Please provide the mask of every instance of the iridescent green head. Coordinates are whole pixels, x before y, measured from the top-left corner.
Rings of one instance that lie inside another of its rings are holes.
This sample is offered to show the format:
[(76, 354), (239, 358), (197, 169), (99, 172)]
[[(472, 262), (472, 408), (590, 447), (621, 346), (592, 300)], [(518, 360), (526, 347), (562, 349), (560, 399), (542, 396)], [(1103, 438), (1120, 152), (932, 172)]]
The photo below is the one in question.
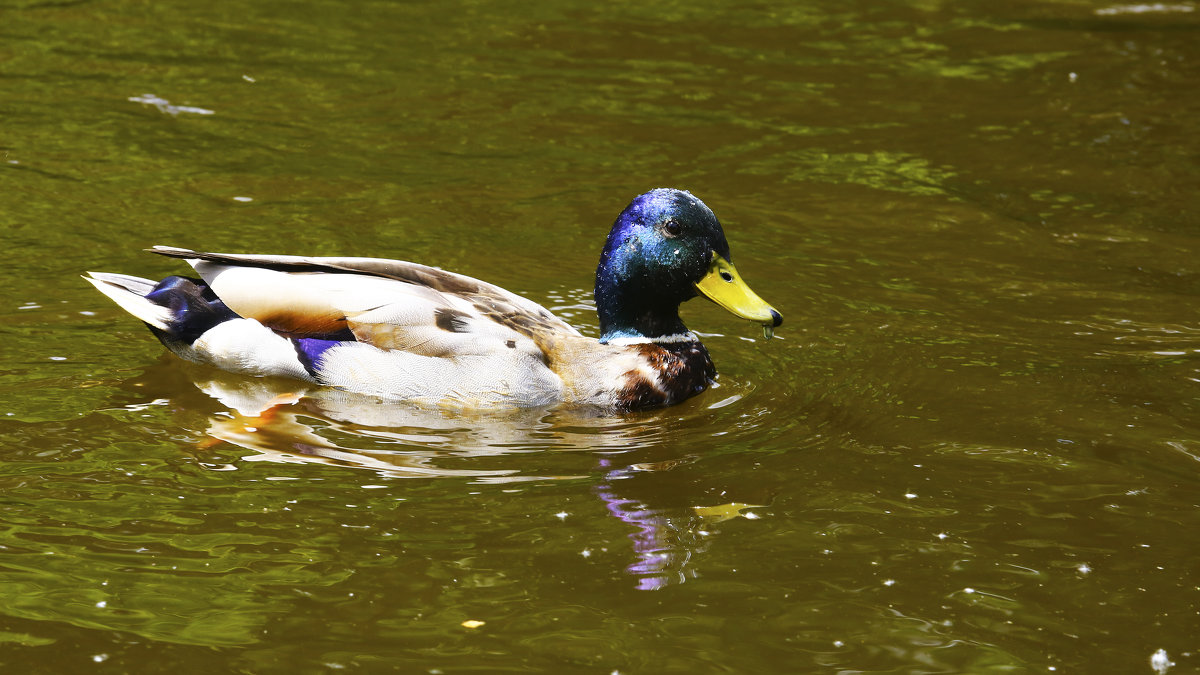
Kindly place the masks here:
[(654, 338), (687, 333), (677, 309), (681, 303), (701, 293), (734, 314), (772, 328), (781, 324), (782, 316), (752, 291), (741, 279), (731, 262), (729, 247), (721, 225), (711, 210), (687, 191), (663, 188), (650, 191), (635, 198), (616, 220), (608, 236), (596, 274), (595, 296), (601, 329), (601, 340), (606, 342), (618, 338)]

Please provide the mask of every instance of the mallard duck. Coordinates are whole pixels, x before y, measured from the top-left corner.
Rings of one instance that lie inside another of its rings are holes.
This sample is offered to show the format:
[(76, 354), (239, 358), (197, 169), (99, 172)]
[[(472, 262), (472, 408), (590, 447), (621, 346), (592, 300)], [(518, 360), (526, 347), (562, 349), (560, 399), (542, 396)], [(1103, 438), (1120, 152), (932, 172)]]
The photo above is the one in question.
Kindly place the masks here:
[(133, 316), (143, 321), (167, 348), (184, 359), (257, 376), (284, 376), (375, 396), (463, 406), (538, 406), (562, 404), (629, 410), (669, 406), (706, 390), (717, 373), (705, 347), (678, 317), (679, 304), (701, 293), (735, 315), (762, 324), (767, 338), (783, 318), (744, 283), (733, 265), (724, 231), (711, 209), (687, 191), (659, 188), (636, 197), (617, 217), (603, 248), (595, 279), (595, 298), (601, 333), (598, 339), (586, 337), (538, 304), (499, 287), (466, 276), (414, 263), (386, 259), (209, 253), (157, 245), (151, 252), (188, 261), (200, 278), (172, 276), (157, 282), (123, 274), (91, 273), (84, 278)]

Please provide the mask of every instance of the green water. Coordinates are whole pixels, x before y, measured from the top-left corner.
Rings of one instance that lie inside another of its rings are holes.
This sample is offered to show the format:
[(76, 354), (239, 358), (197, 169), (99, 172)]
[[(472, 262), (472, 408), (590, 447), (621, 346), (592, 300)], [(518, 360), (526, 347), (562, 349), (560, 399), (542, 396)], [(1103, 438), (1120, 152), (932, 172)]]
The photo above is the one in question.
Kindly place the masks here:
[[(1200, 585), (1194, 560), (1200, 486), (1200, 265), (1200, 5), (1055, 2), (622, 3), (18, 2), (0, 4), (0, 483), (0, 667), (18, 673), (519, 672), (570, 673), (1152, 673), (1150, 655), (1164, 648), (1176, 673), (1200, 671)], [(78, 278), (87, 269), (161, 277), (183, 268), (140, 250), (156, 243), (222, 251), (395, 257), (458, 270), (528, 295), (594, 336), (591, 279), (607, 227), (632, 196), (658, 185), (691, 189), (723, 219), (740, 272), (787, 320), (768, 343), (754, 327), (697, 300), (684, 308), (722, 372), (719, 387), (674, 409), (607, 419), (554, 411), (464, 415), (378, 404), (284, 382), (246, 380), (179, 363), (133, 320)], [(254, 404), (291, 395), (266, 418)]]

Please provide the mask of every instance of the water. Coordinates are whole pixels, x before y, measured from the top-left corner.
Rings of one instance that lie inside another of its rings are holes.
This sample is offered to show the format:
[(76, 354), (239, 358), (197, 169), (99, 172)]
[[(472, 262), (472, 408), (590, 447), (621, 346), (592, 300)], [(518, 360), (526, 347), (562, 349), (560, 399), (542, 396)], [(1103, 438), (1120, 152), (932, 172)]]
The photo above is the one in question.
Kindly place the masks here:
[[(1197, 670), (1197, 587), (1190, 543), (1197, 526), (1198, 239), (1200, 9), (1194, 4), (851, 2), (788, 7), (708, 2), (674, 3), (8, 3), (0, 31), (0, 237), (7, 255), (0, 273), (0, 448), (0, 664), (21, 672), (927, 672), (1149, 672)], [(722, 217), (740, 273), (787, 318), (769, 342), (757, 327), (696, 300), (683, 316), (704, 338), (722, 374), (719, 388), (670, 410), (603, 419), (562, 410), (462, 414), (398, 407), (294, 384), (235, 378), (172, 360), (139, 325), (77, 278), (87, 269), (165, 276), (181, 266), (140, 251), (154, 243), (226, 251), (398, 257), (461, 271), (528, 295), (594, 336), (590, 281), (607, 226), (632, 196), (657, 185), (690, 188)]]

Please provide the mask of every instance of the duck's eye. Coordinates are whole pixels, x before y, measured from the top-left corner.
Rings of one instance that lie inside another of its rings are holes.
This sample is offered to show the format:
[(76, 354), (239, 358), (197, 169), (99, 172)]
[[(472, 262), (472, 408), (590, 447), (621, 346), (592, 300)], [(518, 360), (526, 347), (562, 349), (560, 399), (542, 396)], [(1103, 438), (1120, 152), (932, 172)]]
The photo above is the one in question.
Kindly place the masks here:
[(733, 277), (729, 272), (725, 271), (720, 271), (720, 277), (726, 282), (733, 282)]
[(663, 225), (664, 230), (668, 237), (673, 237), (678, 236), (682, 231), (682, 226), (678, 221), (671, 219), (666, 221)]

